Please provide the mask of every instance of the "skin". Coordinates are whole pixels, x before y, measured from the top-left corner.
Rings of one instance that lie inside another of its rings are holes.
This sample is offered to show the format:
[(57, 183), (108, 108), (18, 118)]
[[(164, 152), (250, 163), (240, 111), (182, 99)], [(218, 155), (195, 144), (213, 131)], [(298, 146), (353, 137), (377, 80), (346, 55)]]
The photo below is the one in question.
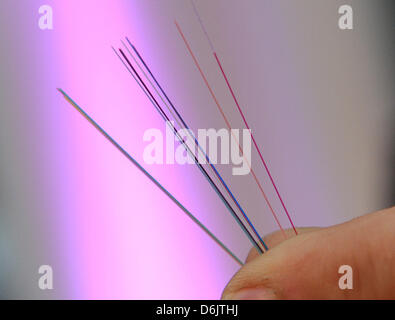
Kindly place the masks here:
[[(234, 300), (279, 299), (395, 299), (395, 207), (357, 218), (345, 223), (327, 228), (300, 228), (297, 237), (291, 229), (286, 231), (287, 239), (279, 232), (272, 234), (264, 239), (270, 250), (260, 256), (255, 249), (251, 250), (245, 265), (240, 269), (225, 288), (222, 298)], [(339, 279), (344, 275), (338, 272), (341, 265), (348, 265), (352, 267), (353, 289), (340, 290), (339, 285)]]

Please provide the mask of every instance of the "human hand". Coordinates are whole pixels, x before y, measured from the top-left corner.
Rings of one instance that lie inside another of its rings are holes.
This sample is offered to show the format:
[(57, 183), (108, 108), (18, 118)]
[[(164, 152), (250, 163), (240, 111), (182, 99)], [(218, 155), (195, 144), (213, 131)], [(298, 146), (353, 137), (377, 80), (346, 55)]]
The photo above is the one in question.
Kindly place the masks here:
[[(395, 207), (363, 216), (342, 224), (326, 228), (304, 228), (298, 229), (298, 236), (292, 236), (293, 230), (286, 231), (288, 237), (285, 241), (281, 233), (277, 232), (264, 239), (270, 250), (260, 256), (254, 248), (250, 253), (245, 264), (232, 279), (224, 290), (223, 299), (323, 299), (395, 299)], [(343, 274), (339, 273), (339, 268), (345, 265), (352, 267), (352, 289), (341, 289), (339, 283)]]

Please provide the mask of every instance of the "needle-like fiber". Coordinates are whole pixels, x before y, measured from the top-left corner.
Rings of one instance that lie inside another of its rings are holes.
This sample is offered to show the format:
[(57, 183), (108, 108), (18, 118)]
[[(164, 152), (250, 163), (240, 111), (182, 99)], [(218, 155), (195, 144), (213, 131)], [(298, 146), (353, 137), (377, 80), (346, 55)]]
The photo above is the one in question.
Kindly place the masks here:
[[(126, 62), (135, 75), (134, 79), (137, 81), (136, 76), (140, 83), (144, 88), (144, 93), (149, 95), (151, 102), (154, 102), (156, 109), (167, 124), (171, 128), (173, 132), (180, 141), (194, 161), (197, 166), (202, 173), (206, 178), (214, 190), (223, 202), (228, 209), (235, 220), (239, 225), (242, 229), (248, 238), (258, 251), (258, 252), (263, 253), (263, 250), (251, 234), (223, 195), (207, 172), (199, 162), (197, 158), (190, 148), (183, 140), (179, 135), (176, 129), (171, 121), (144, 82), (123, 51), (120, 48), (119, 51)], [(264, 250), (267, 250), (267, 246), (263, 241), (262, 245), (264, 246)]]
[[(215, 50), (213, 44), (205, 27), (201, 17), (195, 5), (194, 0), (190, 0), (193, 7), (194, 12), (204, 33), (209, 44), (215, 59), (223, 77), (231, 94), (239, 112), (247, 129), (251, 129), (249, 126), (232, 87)], [(287, 208), (274, 181), (274, 180), (266, 162), (264, 159), (262, 154), (253, 134), (251, 133), (251, 137), (254, 145), (264, 166), (266, 171), (278, 197), (286, 214), (291, 225), (296, 235), (297, 231), (291, 218)], [(280, 224), (280, 227), (285, 237), (285, 233), (283, 229)], [(276, 215), (273, 210), (274, 217), (278, 222)]]
[[(164, 100), (154, 85), (128, 48), (127, 50), (134, 60), (135, 62), (163, 102), (176, 121), (181, 128), (183, 126), (187, 129), (199, 150), (203, 155), (217, 177), (221, 183), (228, 193), (232, 200), (236, 205), (252, 230), (266, 250), (268, 250), (263, 240), (247, 215), (224, 180), (210, 160), (207, 154), (203, 149), (199, 143), (196, 137), (190, 129), (168, 96), (165, 92), (136, 48), (130, 41), (127, 37), (126, 39), (127, 41), (153, 80), (168, 102), (172, 108), (169, 108), (168, 104)], [(177, 115), (175, 117), (174, 113)], [(180, 123), (181, 120), (182, 125)]]
[(277, 216), (275, 213), (273, 208), (266, 194), (263, 189), (263, 188), (250, 164), (249, 160), (245, 156), (238, 140), (231, 129), (231, 125), (223, 109), (219, 103), (217, 98), (214, 93), (201, 67), (188, 42), (177, 21), (174, 22), (182, 39), (200, 74), (214, 101), (225, 122), (227, 127), (230, 131), (234, 140), (238, 145), (239, 149), (245, 160), (257, 185), (263, 196), (277, 224), (285, 237), (285, 233)]
[(124, 149), (103, 129), (80, 107), (61, 89), (59, 87), (58, 90), (69, 103), (92, 125), (114, 146), (134, 165), (148, 178), (164, 193), (194, 222), (208, 235), (229, 255), (240, 265), (243, 265), (242, 261), (221, 241), (210, 231), (186, 208), (164, 187), (147, 171)]

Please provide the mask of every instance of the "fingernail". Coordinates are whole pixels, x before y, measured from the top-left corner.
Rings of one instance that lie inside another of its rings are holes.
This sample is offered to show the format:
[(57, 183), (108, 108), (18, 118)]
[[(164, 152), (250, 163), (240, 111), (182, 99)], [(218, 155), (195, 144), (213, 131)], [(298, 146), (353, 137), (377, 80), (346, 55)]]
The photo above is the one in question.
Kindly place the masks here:
[(273, 290), (265, 288), (246, 288), (248, 289), (243, 289), (237, 292), (228, 295), (224, 297), (224, 300), (273, 300), (277, 299), (277, 298)]

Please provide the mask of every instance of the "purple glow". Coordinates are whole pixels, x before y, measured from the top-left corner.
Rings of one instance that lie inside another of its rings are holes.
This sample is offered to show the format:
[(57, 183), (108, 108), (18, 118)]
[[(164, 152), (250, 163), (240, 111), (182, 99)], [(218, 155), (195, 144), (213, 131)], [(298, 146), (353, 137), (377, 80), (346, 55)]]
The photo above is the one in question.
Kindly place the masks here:
[[(69, 282), (72, 298), (218, 298), (224, 281), (210, 262), (220, 252), (200, 230), (188, 220), (178, 208), (129, 163), (78, 114), (67, 105), (61, 97), (55, 97), (54, 105), (60, 108), (61, 126), (66, 132), (62, 137), (69, 146), (66, 160), (64, 150), (55, 140), (53, 152), (58, 154), (64, 174), (56, 174), (62, 183), (62, 198), (58, 199), (59, 231), (65, 244), (63, 259), (67, 265)], [(60, 79), (56, 85), (64, 89), (106, 130), (142, 163), (143, 131), (151, 127), (163, 128), (162, 121), (112, 51), (111, 45), (120, 45), (120, 39), (127, 35), (139, 44), (150, 43), (144, 36), (141, 12), (135, 2), (131, 4), (119, 1), (79, 1), (74, 0), (55, 4), (54, 9), (61, 13), (56, 24), (56, 64), (51, 72), (57, 72)], [(167, 167), (146, 168), (178, 197), (199, 197), (185, 180), (185, 173), (196, 169), (191, 168)], [(94, 15), (89, 13), (94, 6)]]

